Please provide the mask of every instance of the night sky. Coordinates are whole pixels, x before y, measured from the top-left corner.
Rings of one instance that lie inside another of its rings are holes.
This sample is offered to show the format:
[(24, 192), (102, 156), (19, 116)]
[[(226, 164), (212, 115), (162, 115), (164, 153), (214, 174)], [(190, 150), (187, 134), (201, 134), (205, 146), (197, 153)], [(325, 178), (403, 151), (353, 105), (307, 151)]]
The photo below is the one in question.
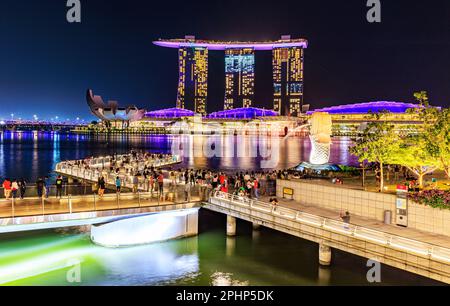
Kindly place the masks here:
[[(133, 104), (150, 109), (175, 106), (178, 73), (176, 50), (154, 46), (151, 41), (161, 38), (180, 38), (190, 34), (202, 39), (229, 40), (276, 40), (283, 34), (289, 34), (294, 38), (307, 38), (310, 45), (305, 54), (305, 102), (315, 108), (340, 104), (378, 100), (413, 101), (413, 91), (428, 90), (432, 104), (446, 106), (450, 105), (450, 0), (415, 1), (409, 0), (382, 0), (382, 23), (371, 24), (366, 21), (366, 0), (318, 0), (274, 1), (232, 0), (147, 1), (141, 0), (82, 0), (82, 24), (71, 24), (66, 21), (66, 0), (0, 0), (0, 117), (9, 117), (12, 112), (17, 117), (31, 117), (34, 113), (41, 117), (90, 118), (85, 99), (85, 90), (90, 87), (105, 100), (114, 99), (124, 104)], [(256, 106), (272, 107), (271, 52), (259, 52), (256, 58)], [(210, 52), (209, 91), (208, 112), (223, 108), (224, 86), (223, 52)]]

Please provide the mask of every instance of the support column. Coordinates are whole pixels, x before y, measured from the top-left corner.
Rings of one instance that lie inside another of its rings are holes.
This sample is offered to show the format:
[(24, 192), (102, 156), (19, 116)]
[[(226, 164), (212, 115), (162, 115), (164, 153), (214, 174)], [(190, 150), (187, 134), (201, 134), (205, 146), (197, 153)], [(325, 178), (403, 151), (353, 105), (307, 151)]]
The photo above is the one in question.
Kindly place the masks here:
[(253, 222), (252, 224), (253, 230), (259, 230), (261, 226), (260, 224), (256, 223)]
[(234, 237), (227, 237), (226, 240), (226, 256), (228, 257), (232, 257), (234, 255), (236, 246), (236, 238)]
[(235, 236), (236, 234), (236, 218), (232, 216), (228, 215), (227, 216), (227, 236)]
[(324, 286), (326, 286), (330, 284), (331, 275), (331, 271), (329, 267), (319, 266), (318, 271), (318, 281), (319, 285)]
[(326, 245), (321, 243), (319, 246), (319, 264), (325, 266), (329, 266), (331, 263), (331, 258), (332, 256), (330, 247)]

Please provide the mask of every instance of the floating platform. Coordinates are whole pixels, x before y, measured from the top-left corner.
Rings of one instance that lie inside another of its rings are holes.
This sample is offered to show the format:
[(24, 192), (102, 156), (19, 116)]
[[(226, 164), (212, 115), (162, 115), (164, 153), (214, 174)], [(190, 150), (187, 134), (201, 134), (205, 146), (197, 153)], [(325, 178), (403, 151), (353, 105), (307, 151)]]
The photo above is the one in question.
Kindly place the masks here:
[(325, 164), (318, 165), (309, 163), (307, 162), (303, 162), (291, 169), (298, 171), (303, 171), (306, 169), (310, 169), (316, 171), (332, 171), (339, 172), (343, 170), (339, 167), (339, 165), (329, 163)]

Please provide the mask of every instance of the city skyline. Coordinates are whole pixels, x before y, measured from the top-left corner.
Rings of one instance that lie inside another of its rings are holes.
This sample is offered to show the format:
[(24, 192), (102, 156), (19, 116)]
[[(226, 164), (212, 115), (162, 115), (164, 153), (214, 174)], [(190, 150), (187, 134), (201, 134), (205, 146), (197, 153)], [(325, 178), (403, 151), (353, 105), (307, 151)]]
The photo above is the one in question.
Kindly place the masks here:
[[(369, 24), (366, 19), (367, 8), (365, 1), (349, 1), (344, 4), (320, 1), (316, 3), (284, 1), (280, 6), (291, 8), (280, 14), (273, 14), (270, 3), (258, 2), (258, 10), (254, 10), (254, 2), (241, 4), (233, 19), (241, 21), (236, 24), (220, 10), (225, 2), (211, 3), (200, 2), (193, 4), (180, 2), (178, 10), (171, 10), (163, 3), (152, 9), (143, 1), (120, 2), (100, 0), (82, 4), (82, 24), (69, 24), (65, 18), (65, 2), (21, 3), (6, 1), (7, 6), (0, 11), (0, 36), (5, 45), (0, 51), (0, 117), (8, 120), (14, 113), (15, 117), (32, 118), (35, 113), (39, 118), (92, 118), (85, 107), (84, 94), (88, 87), (100, 92), (108, 99), (115, 99), (150, 110), (172, 107), (176, 102), (177, 71), (176, 53), (152, 45), (152, 41), (162, 37), (181, 37), (188, 33), (207, 39), (220, 40), (273, 40), (288, 32), (293, 37), (307, 37), (310, 43), (306, 57), (304, 102), (314, 108), (361, 102), (384, 100), (414, 102), (413, 92), (423, 90), (429, 92), (431, 103), (443, 106), (448, 105), (450, 100), (448, 61), (449, 47), (449, 5), (444, 1), (436, 0), (433, 7), (401, 1), (394, 3), (383, 3), (383, 16), (381, 24)], [(271, 54), (255, 54), (255, 103), (266, 108), (273, 108)], [(208, 113), (223, 109), (225, 86), (223, 55), (221, 51), (209, 56), (208, 69), (211, 76), (208, 86), (210, 102)], [(196, 24), (188, 22), (194, 13), (196, 17)], [(127, 23), (116, 22), (126, 17)]]

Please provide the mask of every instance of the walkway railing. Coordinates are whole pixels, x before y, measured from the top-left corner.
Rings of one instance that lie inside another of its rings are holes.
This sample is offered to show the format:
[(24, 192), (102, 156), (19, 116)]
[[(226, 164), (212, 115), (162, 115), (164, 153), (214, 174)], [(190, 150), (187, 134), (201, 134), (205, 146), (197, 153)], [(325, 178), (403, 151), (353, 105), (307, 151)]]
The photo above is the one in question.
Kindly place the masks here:
[(355, 237), (370, 241), (386, 246), (428, 257), (445, 262), (450, 263), (450, 249), (427, 243), (402, 237), (388, 233), (367, 228), (360, 226), (339, 221), (328, 218), (306, 213), (289, 208), (243, 197), (218, 191), (210, 198), (210, 202), (214, 204), (214, 199), (222, 201), (224, 200), (230, 203), (270, 214), (274, 216), (285, 218), (292, 221), (293, 220), (349, 236), (350, 237)]
[[(100, 176), (103, 175), (106, 184), (115, 186), (116, 182), (116, 177), (119, 177), (121, 181), (121, 187), (133, 189), (133, 180), (134, 176), (124, 173), (111, 173), (108, 168), (111, 161), (111, 157), (98, 157), (100, 158), (95, 158), (89, 161), (89, 168), (87, 169), (82, 165), (78, 165), (72, 161), (61, 162), (56, 165), (55, 171), (60, 174), (71, 176), (76, 178), (93, 182), (97, 182)], [(155, 159), (152, 164), (155, 168), (173, 165), (181, 161), (178, 156), (172, 156), (174, 157), (159, 159)], [(142, 191), (148, 191), (148, 182), (141, 177), (138, 180), (138, 184), (137, 188)], [(145, 162), (135, 162), (133, 165), (135, 171), (142, 171), (145, 166)], [(125, 155), (116, 157), (116, 161), (121, 161)]]
[(91, 212), (122, 209), (150, 207), (161, 205), (179, 204), (204, 200), (206, 196), (206, 189), (198, 187), (192, 188), (187, 195), (182, 186), (172, 187), (165, 186), (164, 190), (161, 194), (157, 189), (152, 192), (120, 193), (110, 193), (100, 196), (96, 193), (92, 193), (87, 195), (63, 195), (59, 197), (52, 196), (48, 198), (44, 197), (40, 198), (36, 197), (20, 199), (21, 198), (0, 199), (0, 225), (11, 225), (10, 218), (42, 216), (60, 214), (69, 214), (83, 212)]

